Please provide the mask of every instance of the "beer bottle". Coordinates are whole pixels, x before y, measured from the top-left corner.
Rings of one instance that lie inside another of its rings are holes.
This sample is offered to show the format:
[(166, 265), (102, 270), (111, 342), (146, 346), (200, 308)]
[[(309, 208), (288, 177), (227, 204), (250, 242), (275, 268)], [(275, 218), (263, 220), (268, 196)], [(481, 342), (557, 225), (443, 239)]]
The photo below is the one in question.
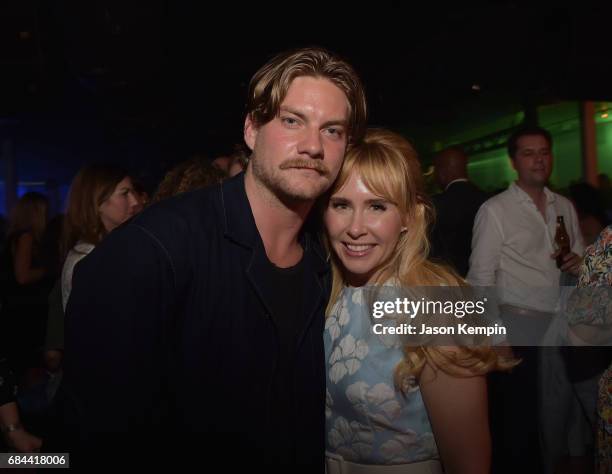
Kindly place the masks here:
[(557, 216), (557, 220), (555, 238), (555, 243), (558, 251), (560, 251), (559, 255), (556, 258), (556, 263), (558, 268), (562, 267), (564, 256), (570, 252), (570, 240), (568, 235), (564, 224), (564, 220), (563, 216)]

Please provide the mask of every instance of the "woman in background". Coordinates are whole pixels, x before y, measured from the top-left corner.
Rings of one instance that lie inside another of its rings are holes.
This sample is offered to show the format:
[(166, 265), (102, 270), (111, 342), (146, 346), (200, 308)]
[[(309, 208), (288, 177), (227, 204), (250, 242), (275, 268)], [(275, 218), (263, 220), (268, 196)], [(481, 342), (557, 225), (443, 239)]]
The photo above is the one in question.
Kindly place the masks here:
[(44, 254), (43, 245), (48, 217), (48, 200), (44, 195), (34, 192), (28, 192), (21, 197), (12, 211), (8, 226), (7, 241), (2, 260), (1, 303), (1, 311), (0, 342), (13, 366), (18, 381), (28, 367), (39, 367), (39, 352), (43, 344), (47, 309), (47, 297), (52, 285), (52, 279), (48, 277), (49, 270), (46, 266), (48, 260)]
[(64, 247), (67, 251), (66, 259), (62, 271), (62, 302), (65, 309), (72, 286), (72, 278), (75, 265), (92, 250), (111, 231), (134, 215), (141, 206), (135, 194), (131, 178), (125, 170), (117, 166), (106, 164), (88, 166), (80, 170), (72, 182), (68, 201), (64, 232)]
[(46, 340), (45, 365), (51, 376), (47, 391), (47, 397), (51, 401), (61, 379), (60, 371), (64, 341), (64, 313), (72, 287), (74, 268), (79, 261), (91, 252), (100, 241), (115, 228), (131, 217), (139, 207), (139, 203), (135, 196), (131, 178), (123, 168), (108, 164), (88, 165), (81, 169), (72, 181), (68, 199), (66, 215), (64, 219), (63, 252), (66, 256), (63, 266), (60, 280), (49, 296), (50, 301)]

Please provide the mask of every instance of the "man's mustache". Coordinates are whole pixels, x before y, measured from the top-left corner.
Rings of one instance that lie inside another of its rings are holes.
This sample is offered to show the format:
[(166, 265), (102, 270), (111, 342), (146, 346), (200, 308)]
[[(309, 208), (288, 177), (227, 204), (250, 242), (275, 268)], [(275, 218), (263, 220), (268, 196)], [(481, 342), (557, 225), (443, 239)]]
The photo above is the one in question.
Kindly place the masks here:
[(279, 166), (282, 170), (286, 169), (295, 168), (303, 168), (312, 169), (323, 175), (328, 175), (329, 171), (323, 163), (319, 160), (305, 159), (296, 158), (284, 162)]

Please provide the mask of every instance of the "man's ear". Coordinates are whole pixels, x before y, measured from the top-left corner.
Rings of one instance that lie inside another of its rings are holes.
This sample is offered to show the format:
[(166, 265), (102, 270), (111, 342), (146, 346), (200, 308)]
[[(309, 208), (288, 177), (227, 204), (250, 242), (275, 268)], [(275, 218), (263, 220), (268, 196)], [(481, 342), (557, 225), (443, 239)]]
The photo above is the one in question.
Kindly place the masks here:
[(250, 114), (247, 114), (244, 125), (244, 140), (247, 145), (251, 151), (253, 151), (258, 131), (258, 127), (256, 125), (253, 121)]

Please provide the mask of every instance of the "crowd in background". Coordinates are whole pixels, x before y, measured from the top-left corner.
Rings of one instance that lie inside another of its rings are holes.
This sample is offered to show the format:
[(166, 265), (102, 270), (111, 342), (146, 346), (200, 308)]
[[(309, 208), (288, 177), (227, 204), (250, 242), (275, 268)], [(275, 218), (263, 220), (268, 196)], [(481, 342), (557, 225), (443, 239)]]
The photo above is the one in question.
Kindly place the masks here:
[[(1, 228), (0, 270), (0, 421), (17, 428), (4, 433), (0, 441), (0, 451), (13, 450), (27, 452), (37, 450), (45, 433), (48, 411), (62, 376), (64, 313), (71, 289), (74, 267), (117, 227), (148, 206), (181, 193), (216, 184), (246, 169), (249, 157), (238, 147), (233, 155), (212, 160), (196, 157), (180, 163), (168, 172), (151, 196), (129, 172), (117, 166), (106, 164), (88, 165), (81, 169), (72, 181), (65, 214), (49, 217), (48, 200), (43, 194), (32, 192), (24, 193)], [(450, 266), (463, 278), (468, 275), (474, 220), (481, 205), (491, 197), (469, 181), (467, 173), (468, 158), (460, 148), (451, 148), (438, 153), (434, 159), (436, 192), (432, 201), (439, 217), (431, 229), (432, 257)], [(600, 174), (599, 189), (583, 182), (572, 183), (564, 193), (571, 201), (576, 211), (581, 237), (586, 245), (593, 245), (612, 220), (612, 188), (608, 177)], [(459, 182), (465, 185), (460, 196), (454, 196), (448, 192), (452, 185)]]

